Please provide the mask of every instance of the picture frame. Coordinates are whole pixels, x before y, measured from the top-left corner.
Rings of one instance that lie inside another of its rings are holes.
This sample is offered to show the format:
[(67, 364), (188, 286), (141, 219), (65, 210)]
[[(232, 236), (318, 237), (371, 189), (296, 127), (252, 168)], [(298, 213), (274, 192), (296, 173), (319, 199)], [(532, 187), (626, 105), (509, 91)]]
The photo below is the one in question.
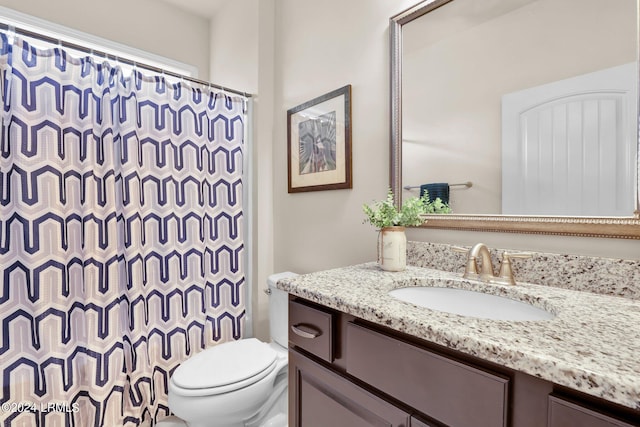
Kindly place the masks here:
[(347, 85), (288, 110), (287, 119), (288, 192), (292, 193), (352, 188), (351, 108), (351, 85)]

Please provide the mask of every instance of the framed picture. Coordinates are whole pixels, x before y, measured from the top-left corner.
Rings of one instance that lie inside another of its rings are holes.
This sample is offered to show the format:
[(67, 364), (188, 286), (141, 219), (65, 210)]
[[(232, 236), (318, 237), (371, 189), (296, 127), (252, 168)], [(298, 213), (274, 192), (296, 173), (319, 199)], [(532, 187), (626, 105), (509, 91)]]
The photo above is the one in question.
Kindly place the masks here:
[(352, 188), (351, 127), (351, 85), (348, 85), (288, 110), (287, 114), (288, 132), (288, 193)]

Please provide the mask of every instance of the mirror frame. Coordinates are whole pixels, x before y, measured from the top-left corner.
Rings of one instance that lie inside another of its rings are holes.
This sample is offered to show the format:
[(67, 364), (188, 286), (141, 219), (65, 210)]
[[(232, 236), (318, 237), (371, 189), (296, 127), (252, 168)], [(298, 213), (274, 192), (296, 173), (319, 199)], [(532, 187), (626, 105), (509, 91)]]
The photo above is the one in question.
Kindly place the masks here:
[[(434, 214), (426, 215), (426, 222), (418, 227), (425, 228), (539, 234), (632, 239), (640, 239), (640, 170), (636, 174), (635, 213), (628, 217), (582, 217), (499, 215)], [(390, 44), (391, 50), (390, 75), (391, 79), (390, 170), (390, 186), (395, 198), (395, 204), (399, 207), (402, 202), (402, 26), (453, 0), (425, 0), (390, 18)], [(638, 154), (638, 166), (640, 166), (640, 148)]]

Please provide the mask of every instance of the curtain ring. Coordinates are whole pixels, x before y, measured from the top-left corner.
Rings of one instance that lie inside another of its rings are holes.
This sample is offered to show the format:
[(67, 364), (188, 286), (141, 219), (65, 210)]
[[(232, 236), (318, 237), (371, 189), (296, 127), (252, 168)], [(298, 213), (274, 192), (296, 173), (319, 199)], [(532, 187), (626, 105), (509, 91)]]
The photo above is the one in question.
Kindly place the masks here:
[(15, 41), (16, 37), (16, 31), (15, 26), (11, 25), (8, 25), (8, 40), (9, 44), (13, 45)]

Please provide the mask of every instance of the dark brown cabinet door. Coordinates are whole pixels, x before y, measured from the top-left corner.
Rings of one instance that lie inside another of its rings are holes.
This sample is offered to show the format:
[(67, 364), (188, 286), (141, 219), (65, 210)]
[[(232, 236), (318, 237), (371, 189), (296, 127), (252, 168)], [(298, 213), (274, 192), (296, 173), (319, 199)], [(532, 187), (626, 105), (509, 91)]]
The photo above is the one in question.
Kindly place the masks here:
[(555, 396), (549, 396), (549, 418), (548, 427), (633, 427), (632, 425), (574, 403)]
[(410, 343), (404, 342), (366, 327), (351, 323), (347, 327), (346, 359), (347, 373), (361, 380), (412, 408), (444, 424), (454, 427), (506, 427), (508, 423), (508, 400), (510, 379), (505, 376), (474, 367)]
[(289, 394), (290, 403), (289, 408), (290, 426), (297, 427), (410, 427), (409, 414), (380, 398), (359, 387), (335, 373), (294, 350), (289, 350)]

